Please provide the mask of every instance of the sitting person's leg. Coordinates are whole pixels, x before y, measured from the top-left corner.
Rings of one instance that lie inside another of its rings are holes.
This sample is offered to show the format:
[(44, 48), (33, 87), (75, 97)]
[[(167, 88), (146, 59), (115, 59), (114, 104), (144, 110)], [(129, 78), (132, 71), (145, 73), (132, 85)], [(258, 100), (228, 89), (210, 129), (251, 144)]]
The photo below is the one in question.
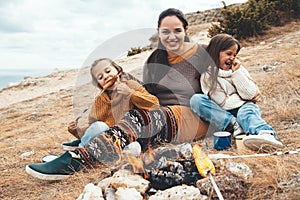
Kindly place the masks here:
[(156, 139), (168, 142), (173, 140), (173, 139), (177, 134), (177, 125), (173, 117), (172, 112), (169, 108), (161, 108), (163, 109), (153, 111), (135, 110), (129, 111), (121, 121), (121, 122), (111, 128), (107, 131), (95, 137), (82, 148), (80, 147), (74, 151), (66, 152), (54, 160), (46, 163), (32, 164), (26, 166), (26, 172), (31, 175), (37, 178), (47, 180), (57, 180), (69, 177), (72, 174), (77, 171), (86, 163), (92, 164), (96, 162), (108, 163), (117, 161), (120, 157), (121, 151), (125, 146), (139, 138), (154, 142), (157, 141)]
[(279, 140), (278, 142), (276, 134), (273, 128), (262, 119), (260, 110), (258, 106), (256, 104), (252, 103), (245, 103), (239, 110), (237, 116), (237, 120), (238, 122), (245, 132), (245, 133), (249, 133), (250, 135), (243, 138), (243, 144), (249, 148), (253, 150), (257, 150), (261, 148), (265, 145), (270, 145), (274, 147), (283, 147), (283, 145)]
[(257, 135), (258, 134), (260, 130), (269, 130), (275, 132), (274, 129), (261, 118), (261, 112), (259, 108), (256, 104), (252, 103), (247, 103), (240, 107), (240, 108), (237, 114), (237, 120), (238, 122), (245, 132), (253, 135)]
[[(132, 110), (126, 113), (122, 120), (118, 124), (111, 128), (103, 134), (92, 139), (84, 148), (87, 153), (100, 162), (106, 162), (106, 160), (111, 161), (110, 155), (115, 155), (111, 157), (116, 158), (120, 153), (123, 148), (130, 143), (136, 140), (140, 141), (142, 143), (141, 146), (145, 149), (151, 143), (166, 142), (170, 142), (176, 137), (177, 133), (177, 125), (172, 112), (169, 108), (164, 108), (164, 107), (158, 110), (148, 111), (137, 109)], [(103, 141), (106, 141), (104, 146)]]
[(190, 107), (182, 106), (174, 105), (176, 106), (169, 106), (174, 114), (175, 116), (178, 128), (178, 133), (176, 138), (174, 138), (173, 142), (179, 143), (186, 142), (191, 142), (198, 139), (202, 138), (207, 135), (208, 127), (208, 123), (204, 122), (196, 113), (192, 111)]
[(202, 94), (196, 94), (191, 97), (190, 102), (190, 106), (193, 111), (202, 119), (212, 125), (218, 130), (222, 130), (223, 131), (229, 129), (233, 129), (233, 135), (235, 136), (242, 133), (243, 132), (236, 121), (236, 118), (229, 112), (223, 109), (213, 101), (206, 95)]
[(101, 134), (105, 131), (109, 130), (109, 128), (107, 124), (101, 121), (97, 121), (93, 123), (89, 126), (89, 127), (85, 132), (82, 138), (81, 139), (81, 144), (80, 142), (79, 146), (83, 146), (85, 145), (92, 139), (100, 134)]
[(101, 121), (96, 121), (89, 126), (84, 133), (84, 134), (81, 139), (78, 139), (70, 142), (66, 142), (62, 144), (63, 150), (68, 151), (73, 151), (80, 146), (82, 147), (83, 146), (89, 142), (90, 140), (98, 135), (103, 133), (103, 132), (108, 130), (109, 128), (107, 124)]

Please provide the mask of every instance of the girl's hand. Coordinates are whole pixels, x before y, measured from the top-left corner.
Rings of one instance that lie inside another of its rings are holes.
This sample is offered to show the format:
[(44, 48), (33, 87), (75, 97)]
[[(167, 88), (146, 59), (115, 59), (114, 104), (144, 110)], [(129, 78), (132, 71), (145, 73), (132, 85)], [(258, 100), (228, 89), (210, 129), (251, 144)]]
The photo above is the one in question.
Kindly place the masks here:
[(241, 65), (241, 62), (237, 56), (233, 61), (232, 66), (231, 68), (233, 72), (239, 69)]
[(117, 92), (119, 93), (127, 96), (131, 94), (134, 90), (130, 88), (124, 83), (119, 83), (121, 84), (118, 84), (117, 88)]
[(258, 88), (258, 90), (256, 94), (251, 101), (255, 103), (256, 103), (261, 100), (261, 96), (262, 97), (260, 92)]
[(78, 138), (78, 134), (77, 129), (78, 128), (77, 125), (76, 121), (73, 121), (69, 123), (68, 126), (68, 131), (74, 136)]

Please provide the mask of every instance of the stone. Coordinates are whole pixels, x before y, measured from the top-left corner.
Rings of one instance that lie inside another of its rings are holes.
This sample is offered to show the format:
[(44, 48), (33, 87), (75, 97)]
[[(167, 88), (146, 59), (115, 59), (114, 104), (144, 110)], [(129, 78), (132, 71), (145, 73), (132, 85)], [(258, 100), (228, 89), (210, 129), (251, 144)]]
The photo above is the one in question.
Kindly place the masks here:
[[(247, 185), (244, 180), (244, 179), (234, 174), (232, 174), (228, 172), (222, 174), (218, 174), (214, 176), (213, 177), (221, 193), (225, 200), (226, 199), (235, 200), (246, 199), (247, 191), (248, 190)], [(198, 189), (199, 189), (201, 194), (210, 196), (212, 200), (213, 199), (218, 199), (217, 193), (215, 191), (209, 179), (210, 178), (206, 178), (198, 180), (196, 184)]]
[(80, 196), (76, 199), (79, 200), (104, 200), (102, 193), (102, 191), (100, 187), (98, 187), (91, 183), (90, 183), (86, 185), (82, 194), (80, 194)]
[(134, 188), (118, 188), (115, 194), (116, 194), (116, 200), (143, 200), (143, 196)]
[[(134, 188), (139, 192), (142, 194), (143, 194), (148, 190), (150, 186), (150, 182), (139, 175), (136, 175), (131, 172), (132, 171), (126, 170), (119, 170), (110, 178), (107, 179), (109, 180), (104, 179), (103, 181), (105, 181), (107, 185), (108, 182), (110, 184), (108, 185), (116, 189), (121, 188)], [(98, 186), (100, 184), (99, 182)]]
[(108, 188), (111, 182), (112, 177), (107, 177), (109, 178), (106, 178), (102, 180), (99, 182), (98, 182), (97, 186), (100, 187), (103, 191), (107, 190), (105, 189)]
[(276, 67), (277, 66), (271, 65), (263, 65), (262, 68), (265, 72), (273, 71)]
[(239, 162), (227, 162), (226, 165), (226, 169), (232, 173), (236, 174), (237, 175), (247, 179), (253, 175), (252, 171), (245, 163)]
[(193, 186), (189, 186), (186, 185), (182, 186), (176, 186), (166, 190), (162, 191), (160, 190), (155, 194), (151, 196), (150, 196), (149, 200), (164, 200), (168, 199), (177, 200), (203, 200), (207, 199), (207, 196), (203, 195), (201, 195), (199, 189)]
[(104, 192), (105, 199), (108, 200), (115, 200), (116, 198), (116, 193), (115, 195), (116, 190), (115, 189), (111, 187), (107, 187)]

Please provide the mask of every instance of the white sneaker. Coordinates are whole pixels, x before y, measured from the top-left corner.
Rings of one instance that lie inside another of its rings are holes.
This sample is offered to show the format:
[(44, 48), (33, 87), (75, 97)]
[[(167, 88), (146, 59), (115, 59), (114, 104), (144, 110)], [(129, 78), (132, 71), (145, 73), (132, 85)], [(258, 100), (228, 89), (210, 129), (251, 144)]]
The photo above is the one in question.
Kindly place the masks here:
[(240, 135), (244, 134), (244, 132), (242, 128), (241, 128), (237, 122), (236, 121), (233, 125), (233, 134), (234, 138), (235, 138)]
[(273, 131), (269, 130), (262, 130), (260, 131), (259, 131), (258, 135), (249, 135), (244, 137), (242, 141), (244, 145), (248, 148), (252, 150), (258, 150), (262, 148), (263, 146), (268, 145), (277, 148), (281, 148), (285, 146), (281, 143), (281, 142), (277, 140)]

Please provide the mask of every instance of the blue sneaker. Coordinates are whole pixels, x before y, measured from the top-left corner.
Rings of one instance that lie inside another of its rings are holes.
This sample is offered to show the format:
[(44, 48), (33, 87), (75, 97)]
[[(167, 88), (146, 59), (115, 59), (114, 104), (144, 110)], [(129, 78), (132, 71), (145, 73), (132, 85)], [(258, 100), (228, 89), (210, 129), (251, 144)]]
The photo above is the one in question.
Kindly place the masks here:
[(81, 140), (74, 140), (74, 141), (63, 143), (62, 146), (63, 150), (68, 151), (75, 151), (78, 146), (81, 142)]
[(26, 166), (26, 172), (30, 175), (36, 178), (43, 180), (59, 180), (67, 178), (71, 175), (78, 171), (83, 167), (84, 163), (84, 162), (80, 157), (80, 156), (72, 152), (66, 152), (54, 160), (48, 162), (35, 164), (30, 164)]

